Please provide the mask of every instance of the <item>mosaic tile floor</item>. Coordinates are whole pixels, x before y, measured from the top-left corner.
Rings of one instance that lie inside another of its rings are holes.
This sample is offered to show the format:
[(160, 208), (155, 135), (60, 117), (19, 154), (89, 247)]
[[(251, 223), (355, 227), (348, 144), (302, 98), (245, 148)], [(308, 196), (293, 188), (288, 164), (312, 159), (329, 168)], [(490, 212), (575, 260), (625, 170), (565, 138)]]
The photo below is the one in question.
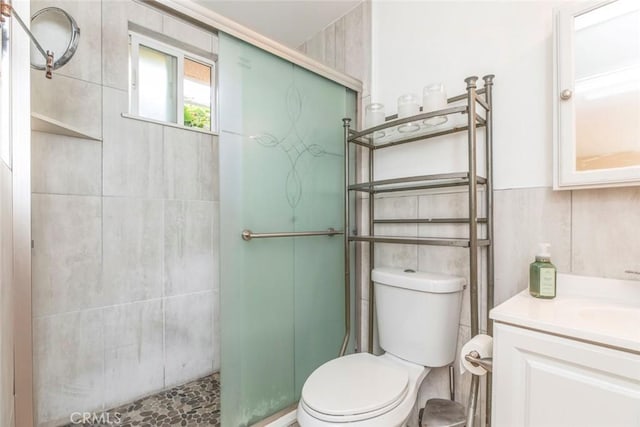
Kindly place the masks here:
[[(220, 391), (219, 372), (211, 375), (113, 409), (109, 410), (109, 414), (120, 414), (121, 423), (114, 424), (121, 427), (161, 427), (184, 426), (189, 427), (220, 426)], [(103, 424), (86, 424), (82, 426), (103, 426)], [(69, 424), (64, 427), (73, 427), (79, 424)]]

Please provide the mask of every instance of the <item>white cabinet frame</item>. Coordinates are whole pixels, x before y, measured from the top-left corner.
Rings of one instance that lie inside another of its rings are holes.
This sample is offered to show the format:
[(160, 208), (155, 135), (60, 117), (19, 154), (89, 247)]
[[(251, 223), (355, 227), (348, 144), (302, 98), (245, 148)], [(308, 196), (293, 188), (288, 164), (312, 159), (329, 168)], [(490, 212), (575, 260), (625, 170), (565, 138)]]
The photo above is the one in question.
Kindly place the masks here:
[(574, 18), (609, 3), (615, 0), (572, 3), (554, 10), (554, 37), (553, 54), (554, 58), (553, 81), (553, 139), (554, 147), (553, 180), (555, 190), (594, 188), (640, 185), (640, 166), (584, 171), (577, 171), (576, 165), (575, 122), (575, 114), (574, 97), (565, 100), (561, 99), (561, 94), (565, 89), (575, 93), (574, 46)]

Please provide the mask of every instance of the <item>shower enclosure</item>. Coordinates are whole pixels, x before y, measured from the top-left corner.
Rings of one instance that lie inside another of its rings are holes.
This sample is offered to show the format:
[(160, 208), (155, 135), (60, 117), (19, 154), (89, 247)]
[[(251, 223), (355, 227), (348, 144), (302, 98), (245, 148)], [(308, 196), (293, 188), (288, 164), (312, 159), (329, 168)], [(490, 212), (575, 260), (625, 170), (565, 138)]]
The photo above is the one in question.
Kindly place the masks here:
[(357, 94), (347, 88), (228, 35), (220, 34), (220, 88), (221, 324), (222, 426), (247, 426), (292, 405), (298, 400), (305, 380), (316, 367), (338, 355), (345, 335), (345, 289), (344, 240), (341, 234), (344, 229), (344, 150), (342, 129), (336, 125), (344, 117), (355, 118)]

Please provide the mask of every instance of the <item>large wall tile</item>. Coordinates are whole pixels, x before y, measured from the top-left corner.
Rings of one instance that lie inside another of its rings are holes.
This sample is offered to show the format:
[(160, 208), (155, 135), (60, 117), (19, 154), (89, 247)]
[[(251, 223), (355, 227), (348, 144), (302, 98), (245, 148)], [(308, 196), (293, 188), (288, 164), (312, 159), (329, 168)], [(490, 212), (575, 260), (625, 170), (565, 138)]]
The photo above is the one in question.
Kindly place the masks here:
[(610, 189), (573, 191), (572, 222), (572, 272), (576, 274), (626, 279), (640, 280), (640, 275), (627, 273), (625, 271), (640, 271), (640, 234), (637, 229), (640, 222), (640, 189), (636, 187)]
[(357, 331), (360, 345), (360, 351), (367, 351), (368, 347), (368, 326), (369, 328), (368, 320), (368, 316), (369, 300), (361, 299), (355, 303), (359, 305), (360, 311), (360, 316), (359, 321), (361, 326), (359, 331)]
[(36, 193), (45, 193), (91, 195), (101, 195), (102, 163), (102, 149), (101, 142), (39, 132), (32, 132), (32, 191)]
[[(449, 191), (444, 192), (428, 194), (419, 197), (419, 217), (426, 219), (430, 218), (434, 219), (443, 218), (469, 218), (469, 207), (468, 192), (464, 191)], [(469, 226), (465, 223), (460, 224), (420, 224), (420, 235), (426, 237), (461, 238), (468, 239), (469, 233)], [(486, 201), (483, 191), (479, 191), (477, 197), (477, 216), (480, 218), (486, 217), (485, 209)], [(486, 236), (486, 230), (483, 224), (479, 224), (478, 229), (478, 237)]]
[(213, 205), (213, 250), (213, 262), (212, 260), (214, 279), (214, 290), (220, 291), (220, 202), (214, 202)]
[[(359, 286), (362, 299), (368, 300), (369, 296), (369, 243), (356, 243), (355, 245), (356, 273), (360, 280)], [(358, 197), (356, 200), (356, 209), (357, 227), (352, 228), (351, 232), (363, 235), (368, 235), (369, 222), (368, 199)]]
[(164, 15), (163, 18), (163, 34), (174, 39), (182, 41), (190, 45), (208, 52), (212, 52), (214, 35), (210, 32), (201, 29), (193, 25), (178, 19)]
[(339, 71), (344, 72), (345, 66), (345, 31), (346, 19), (342, 17), (335, 22), (335, 63), (334, 68)]
[[(470, 254), (468, 249), (457, 247), (435, 246), (422, 246), (419, 250), (419, 270), (448, 274), (463, 277), (467, 280), (467, 286), (464, 291), (460, 319), (460, 323), (467, 326), (471, 324), (470, 295)], [(468, 193), (464, 191), (450, 191), (446, 192), (428, 194), (419, 197), (419, 218), (465, 218), (469, 217), (468, 206)], [(419, 229), (419, 236), (437, 238), (457, 238), (468, 239), (469, 233), (468, 224), (420, 224)], [(485, 251), (481, 248), (478, 252), (478, 270), (479, 326), (483, 327), (486, 323), (483, 315), (486, 302), (482, 297), (484, 284), (486, 284), (485, 273)], [(483, 217), (484, 196), (481, 191), (478, 197), (478, 216)], [(479, 229), (479, 235), (483, 237), (484, 229), (481, 225)]]
[(164, 265), (164, 295), (169, 296), (213, 289), (217, 282), (217, 271), (214, 265), (214, 230), (217, 226), (214, 202), (186, 201), (165, 201)]
[(213, 337), (211, 329), (214, 301), (212, 290), (207, 292), (169, 298), (165, 298), (165, 386), (168, 387), (201, 377), (213, 372), (214, 360)]
[[(375, 267), (393, 267), (417, 269), (418, 261), (417, 257), (418, 253), (416, 245), (393, 244), (376, 244), (374, 251), (375, 258), (374, 263)], [(376, 199), (374, 205), (376, 219), (409, 218), (417, 218), (417, 197), (411, 196), (409, 197), (385, 197)], [(417, 224), (378, 224), (375, 227), (375, 235), (402, 236), (416, 236), (418, 231)]]
[(128, 26), (130, 21), (150, 30), (162, 33), (163, 14), (154, 9), (134, 1), (102, 1), (102, 59), (103, 85), (127, 91), (129, 82), (128, 70), (129, 50)]
[(32, 198), (32, 235), (34, 242), (32, 263), (33, 311), (34, 317), (99, 306), (103, 304), (103, 286), (101, 280), (101, 201), (100, 197), (51, 195), (34, 194)]
[(363, 99), (370, 95), (371, 77), (371, 32), (372, 18), (370, 1), (363, 1), (362, 3), (312, 37), (300, 46), (297, 49), (310, 57), (332, 68), (361, 80), (363, 84)]
[(312, 58), (320, 62), (325, 62), (325, 41), (323, 32), (322, 32), (315, 35), (305, 43), (306, 47), (306, 54)]
[[(448, 191), (423, 195), (419, 197), (419, 213), (421, 218), (467, 218), (469, 214), (468, 211), (468, 192), (464, 191)], [(482, 217), (482, 211), (484, 204), (483, 192), (479, 192), (478, 197), (478, 215)]]
[[(131, 24), (181, 40), (208, 51), (217, 51), (217, 37), (136, 1), (33, 0), (32, 7), (59, 6), (73, 14), (83, 31), (79, 50), (69, 64), (54, 73), (54, 81), (46, 81), (42, 72), (33, 72), (32, 89), (33, 110), (101, 139), (103, 143), (35, 132), (32, 139), (33, 189), (33, 284), (36, 414), (42, 427), (59, 425), (68, 421), (70, 412), (102, 410), (207, 374), (220, 368), (220, 341), (218, 265), (218, 153), (217, 136), (174, 128), (121, 116), (128, 111), (128, 29)], [(12, 376), (1, 374), (2, 390), (11, 390)], [(4, 329), (0, 329), (0, 355), (5, 353)], [(164, 299), (164, 292), (182, 297)], [(2, 356), (2, 370), (7, 363), (11, 360)], [(10, 322), (1, 322), (1, 327), (10, 327)], [(0, 223), (4, 220), (0, 205)]]
[(108, 307), (104, 309), (105, 357), (105, 406), (109, 408), (131, 401), (152, 391), (164, 388), (163, 349), (163, 322), (162, 299), (141, 302)]
[(219, 284), (214, 290), (212, 295), (213, 301), (213, 310), (211, 331), (213, 344), (213, 371), (220, 371), (221, 365), (220, 359), (221, 351), (221, 333), (220, 310), (221, 302)]
[(168, 199), (193, 200), (219, 200), (217, 172), (218, 168), (218, 148), (217, 137), (208, 134), (171, 127), (164, 127), (164, 166), (165, 194)]
[[(102, 49), (101, 26), (101, 10), (96, 1), (76, 0), (31, 0), (31, 7), (32, 14), (43, 8), (52, 6), (60, 7), (72, 16), (80, 29), (81, 34), (79, 38), (77, 50), (74, 55), (68, 63), (54, 72), (54, 76), (61, 75), (100, 84), (102, 75), (101, 54)], [(63, 52), (54, 52), (56, 57), (60, 57)]]
[(56, 74), (52, 80), (46, 79), (43, 72), (31, 69), (31, 111), (37, 113), (60, 122), (94, 138), (101, 138), (102, 132), (102, 92), (101, 85)]
[(335, 28), (335, 24), (331, 24), (321, 33), (324, 38), (324, 59), (323, 63), (330, 67), (335, 68), (335, 53), (336, 49)]
[(415, 196), (398, 196), (394, 197), (384, 197), (376, 198), (374, 205), (376, 219), (392, 219), (397, 218), (406, 219), (417, 218), (418, 212), (418, 198)]
[(162, 260), (163, 238), (163, 218), (162, 201), (106, 197), (103, 201), (103, 253), (103, 278), (105, 289), (112, 303), (122, 303), (162, 297)]
[(103, 144), (103, 181), (104, 195), (111, 196), (135, 196), (151, 198), (161, 198), (163, 194), (163, 155), (162, 130), (163, 126), (156, 124), (122, 117), (121, 113), (128, 111), (127, 102), (127, 93), (119, 90), (104, 88), (104, 122), (105, 128)]
[(35, 415), (38, 424), (56, 420), (62, 422), (68, 422), (71, 413), (75, 411), (98, 411), (104, 408), (104, 350), (103, 317), (100, 309), (82, 311), (35, 319), (34, 324), (34, 381)]
[[(374, 250), (374, 268), (389, 267), (411, 269), (418, 269), (418, 250), (416, 245), (377, 243)], [(400, 235), (400, 233), (395, 233), (394, 235)], [(407, 233), (404, 235), (408, 235), (411, 233)]]
[(571, 259), (571, 193), (553, 191), (549, 188), (532, 188), (528, 189), (500, 190), (494, 192), (495, 287), (495, 299), (496, 305), (528, 287), (529, 265), (533, 261), (538, 250), (538, 243), (547, 242), (551, 244), (552, 261), (560, 272), (569, 272)]
[(363, 84), (363, 97), (371, 96), (372, 55), (372, 2), (369, 0), (364, 0), (361, 5), (363, 18), (363, 22), (362, 37), (363, 41), (362, 48), (364, 57), (363, 61), (365, 65), (361, 76), (359, 77)]
[(370, 22), (371, 18), (370, 7), (365, 7), (365, 1), (345, 15), (345, 66), (344, 72), (361, 80), (364, 88), (363, 95), (369, 95), (371, 56), (371, 36), (367, 32), (370, 28)]

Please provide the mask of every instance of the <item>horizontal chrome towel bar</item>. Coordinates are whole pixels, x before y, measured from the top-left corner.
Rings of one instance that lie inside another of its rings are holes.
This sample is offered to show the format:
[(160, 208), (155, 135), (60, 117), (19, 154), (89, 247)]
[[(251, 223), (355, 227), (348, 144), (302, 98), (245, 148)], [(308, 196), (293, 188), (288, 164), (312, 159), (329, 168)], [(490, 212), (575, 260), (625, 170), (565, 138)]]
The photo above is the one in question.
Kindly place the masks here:
[(285, 232), (263, 233), (254, 233), (250, 230), (246, 229), (242, 231), (242, 240), (249, 241), (255, 238), (268, 238), (291, 237), (299, 237), (318, 236), (322, 236), (324, 235), (329, 236), (338, 235), (342, 235), (344, 232), (333, 229), (335, 228), (330, 228), (325, 231), (292, 232)]

